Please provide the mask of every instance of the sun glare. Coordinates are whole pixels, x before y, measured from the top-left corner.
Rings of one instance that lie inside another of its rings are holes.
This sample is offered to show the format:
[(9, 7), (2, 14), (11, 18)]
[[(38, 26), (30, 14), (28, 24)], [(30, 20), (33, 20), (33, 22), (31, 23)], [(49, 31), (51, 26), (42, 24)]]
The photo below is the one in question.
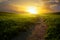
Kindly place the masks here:
[(37, 14), (37, 8), (34, 6), (31, 6), (27, 7), (26, 11), (30, 13), (31, 14)]

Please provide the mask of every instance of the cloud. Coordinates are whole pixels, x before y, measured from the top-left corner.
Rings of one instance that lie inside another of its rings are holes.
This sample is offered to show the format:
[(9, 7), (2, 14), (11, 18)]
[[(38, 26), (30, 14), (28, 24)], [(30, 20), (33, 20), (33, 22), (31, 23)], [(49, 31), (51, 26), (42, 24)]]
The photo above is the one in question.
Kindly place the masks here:
[(0, 2), (4, 2), (9, 0), (0, 0)]
[[(0, 0), (0, 11), (13, 11), (14, 13), (15, 10), (11, 8), (15, 8), (15, 6), (11, 7), (13, 6), (9, 4), (15, 4), (13, 5), (17, 4), (15, 5), (21, 5), (21, 6), (25, 4), (26, 6), (26, 4), (30, 5), (35, 5), (44, 7), (46, 9), (53, 11), (60, 11), (60, 1), (58, 0)], [(28, 3), (29, 3), (30, 4), (28, 4)]]
[(48, 0), (50, 1), (46, 0), (42, 2), (44, 3), (42, 4), (46, 7), (45, 8), (50, 10), (54, 12), (55, 10), (55, 12), (58, 11), (60, 12), (60, 1), (58, 0)]
[(5, 5), (9, 4), (9, 1), (8, 0), (4, 0), (0, 2), (0, 7), (1, 5)]
[(58, 12), (59, 11), (60, 13), (60, 5), (56, 4), (57, 5), (53, 5), (51, 8), (56, 12), (57, 11)]

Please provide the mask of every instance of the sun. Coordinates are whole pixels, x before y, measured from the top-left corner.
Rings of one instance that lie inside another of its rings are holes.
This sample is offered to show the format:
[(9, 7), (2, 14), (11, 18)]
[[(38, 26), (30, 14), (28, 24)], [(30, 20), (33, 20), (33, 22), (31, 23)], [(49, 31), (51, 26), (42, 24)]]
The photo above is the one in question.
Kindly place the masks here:
[(34, 6), (28, 6), (26, 10), (28, 12), (31, 14), (37, 14), (37, 8)]

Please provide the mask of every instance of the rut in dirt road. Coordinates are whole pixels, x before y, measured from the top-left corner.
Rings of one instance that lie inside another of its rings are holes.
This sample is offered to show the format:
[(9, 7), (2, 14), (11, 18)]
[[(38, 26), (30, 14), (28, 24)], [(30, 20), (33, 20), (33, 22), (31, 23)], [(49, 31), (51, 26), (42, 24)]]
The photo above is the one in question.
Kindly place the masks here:
[(35, 25), (34, 29), (32, 30), (32, 34), (29, 36), (27, 40), (45, 40), (44, 37), (47, 32), (46, 31), (48, 26), (46, 24), (43, 19), (37, 19), (41, 21), (38, 21)]

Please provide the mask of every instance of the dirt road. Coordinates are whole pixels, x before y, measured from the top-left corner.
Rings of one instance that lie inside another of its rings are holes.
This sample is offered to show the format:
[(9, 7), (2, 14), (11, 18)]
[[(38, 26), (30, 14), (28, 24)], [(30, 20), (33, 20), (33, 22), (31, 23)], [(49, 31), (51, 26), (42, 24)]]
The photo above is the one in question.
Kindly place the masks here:
[[(33, 28), (31, 28), (29, 32), (23, 32), (18, 35), (18, 36), (11, 40), (45, 40), (44, 37), (46, 33), (46, 30), (48, 27), (44, 21), (45, 20), (41, 19), (37, 18), (38, 21), (36, 23)], [(28, 33), (28, 37), (27, 35)], [(30, 33), (32, 34), (29, 34)]]
[(46, 31), (48, 27), (43, 20), (44, 19), (39, 19), (37, 20), (41, 20), (37, 22), (33, 30), (32, 29), (32, 34), (29, 36), (27, 40), (45, 40), (44, 37), (46, 33)]

